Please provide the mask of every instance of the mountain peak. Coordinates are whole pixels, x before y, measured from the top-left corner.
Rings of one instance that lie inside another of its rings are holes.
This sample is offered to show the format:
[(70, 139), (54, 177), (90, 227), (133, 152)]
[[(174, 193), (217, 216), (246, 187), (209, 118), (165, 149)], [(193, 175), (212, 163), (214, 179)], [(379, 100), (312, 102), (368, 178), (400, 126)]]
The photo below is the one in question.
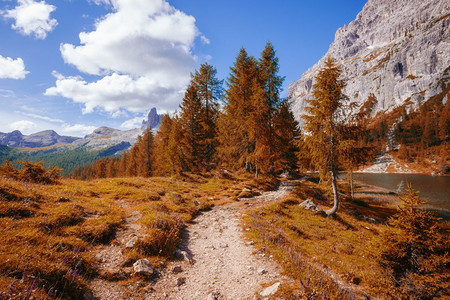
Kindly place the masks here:
[(154, 106), (150, 111), (147, 117), (147, 120), (143, 120), (141, 127), (142, 132), (143, 131), (150, 127), (153, 129), (158, 127), (159, 126), (162, 119), (163, 115), (157, 113), (157, 110)]

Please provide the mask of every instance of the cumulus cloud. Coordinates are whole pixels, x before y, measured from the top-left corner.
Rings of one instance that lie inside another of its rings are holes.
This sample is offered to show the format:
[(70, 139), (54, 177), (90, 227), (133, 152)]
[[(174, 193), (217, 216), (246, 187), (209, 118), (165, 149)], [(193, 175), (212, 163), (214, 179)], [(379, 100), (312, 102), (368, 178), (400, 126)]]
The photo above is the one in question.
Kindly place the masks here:
[(22, 132), (27, 132), (32, 129), (36, 128), (36, 124), (33, 122), (26, 120), (22, 120), (14, 122), (8, 125), (11, 130), (18, 130)]
[(58, 23), (56, 19), (52, 19), (50, 15), (57, 7), (48, 4), (44, 1), (38, 2), (34, 0), (18, 0), (18, 6), (13, 9), (2, 12), (3, 16), (6, 18), (14, 19), (16, 21), (12, 26), (13, 29), (25, 35), (33, 35), (39, 39), (45, 39), (48, 33), (52, 31), (56, 27)]
[[(142, 112), (154, 106), (166, 110), (174, 110), (181, 99), (182, 92), (187, 84), (196, 59), (191, 52), (194, 41), (200, 34), (195, 24), (195, 18), (180, 11), (171, 6), (164, 0), (115, 0), (111, 2), (113, 12), (98, 20), (93, 31), (79, 33), (80, 45), (62, 44), (59, 49), (65, 62), (74, 66), (80, 71), (87, 74), (100, 76), (100, 79), (89, 82), (81, 77), (70, 77), (56, 74), (56, 85), (46, 90), (46, 95), (62, 96), (83, 104), (85, 113), (92, 113), (97, 107), (113, 114), (122, 108), (132, 112)], [(97, 0), (98, 3), (107, 3), (108, 1)]]
[(80, 134), (80, 133), (84, 134), (88, 134), (93, 132), (97, 127), (93, 126), (86, 125), (82, 124), (77, 124), (73, 125), (65, 124), (62, 127), (62, 131), (67, 134)]
[(4, 57), (0, 54), (0, 79), (6, 79), (4, 78), (15, 79), (24, 79), (26, 75), (31, 72), (25, 70), (25, 65), (22, 59), (21, 58), (13, 59), (9, 57)]
[(132, 119), (128, 120), (124, 122), (120, 125), (121, 128), (126, 129), (140, 128), (144, 119), (144, 117), (140, 116), (141, 117), (136, 117)]

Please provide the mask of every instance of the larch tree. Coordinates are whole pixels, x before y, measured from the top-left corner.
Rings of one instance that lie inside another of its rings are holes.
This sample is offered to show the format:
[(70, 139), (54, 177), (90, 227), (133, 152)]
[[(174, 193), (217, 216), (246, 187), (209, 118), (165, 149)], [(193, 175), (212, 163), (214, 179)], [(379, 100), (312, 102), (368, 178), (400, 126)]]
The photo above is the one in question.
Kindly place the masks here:
[(182, 132), (180, 118), (175, 115), (171, 120), (170, 132), (167, 150), (167, 156), (169, 160), (169, 163), (171, 167), (171, 174), (177, 174), (181, 173), (188, 168), (187, 167), (185, 160), (184, 150), (180, 142), (183, 137)]
[(373, 253), (378, 262), (392, 277), (394, 286), (397, 290), (393, 291), (396, 298), (407, 299), (436, 299), (446, 294), (450, 287), (450, 275), (447, 269), (450, 262), (448, 251), (449, 244), (448, 239), (439, 229), (439, 218), (433, 213), (422, 207), (426, 202), (419, 197), (417, 192), (408, 184), (406, 190), (400, 197), (401, 203), (395, 215), (388, 220), (391, 226), (384, 229), (376, 239), (373, 249)]
[(217, 77), (217, 71), (213, 66), (207, 63), (201, 65), (199, 70), (192, 75), (191, 84), (196, 86), (197, 96), (201, 104), (200, 119), (200, 132), (201, 139), (199, 142), (199, 153), (201, 160), (201, 165), (207, 170), (209, 170), (215, 166), (215, 161), (217, 141), (217, 124), (219, 108), (219, 101), (222, 97), (223, 91), (223, 80), (219, 80)]
[(133, 147), (137, 147), (137, 158), (136, 160), (138, 164), (137, 174), (136, 175), (144, 177), (148, 177), (152, 176), (153, 166), (152, 168), (153, 150), (153, 146), (154, 138), (153, 133), (151, 128), (149, 126), (144, 133), (139, 143)]
[(267, 172), (273, 168), (273, 163), (274, 159), (273, 155), (274, 151), (273, 142), (273, 134), (271, 134), (271, 125), (270, 112), (271, 108), (266, 101), (265, 94), (266, 94), (264, 89), (257, 77), (255, 77), (252, 89), (252, 94), (250, 98), (251, 105), (246, 124), (247, 126), (249, 143), (251, 146), (247, 159), (257, 178), (260, 172)]
[(290, 108), (290, 102), (286, 99), (281, 102), (278, 106), (273, 119), (273, 125), (276, 144), (275, 150), (277, 154), (275, 166), (276, 169), (282, 171), (287, 171), (291, 172), (297, 169), (298, 161), (296, 154), (299, 150), (295, 142), (298, 138), (300, 134), (300, 130), (298, 128), (298, 124)]
[(249, 136), (248, 123), (249, 115), (252, 109), (252, 97), (254, 90), (255, 80), (257, 77), (257, 62), (253, 57), (248, 55), (245, 49), (241, 48), (234, 64), (231, 68), (231, 72), (226, 84), (227, 88), (225, 91), (225, 104), (224, 111), (220, 114), (220, 118), (218, 124), (218, 139), (219, 143), (218, 150), (219, 158), (223, 166), (236, 170), (244, 165), (249, 172), (251, 168), (250, 161), (250, 154), (254, 149), (254, 144), (250, 141)]
[(188, 87), (183, 98), (182, 104), (180, 106), (180, 120), (179, 118), (181, 133), (181, 137), (180, 144), (182, 145), (184, 162), (184, 171), (192, 171), (197, 172), (202, 168), (201, 149), (201, 143), (203, 136), (201, 120), (202, 104), (198, 94), (198, 86), (191, 81), (191, 83)]
[(168, 154), (169, 140), (170, 138), (172, 121), (169, 114), (165, 114), (162, 118), (160, 126), (158, 131), (155, 137), (154, 143), (153, 160), (154, 170), (154, 174), (160, 176), (166, 176), (172, 174), (172, 168)]
[(269, 40), (265, 47), (258, 62), (258, 76), (262, 87), (264, 91), (264, 103), (257, 99), (254, 104), (255, 108), (259, 115), (259, 119), (264, 123), (264, 129), (259, 124), (260, 136), (260, 140), (255, 151), (263, 154), (260, 161), (263, 160), (269, 169), (265, 171), (273, 172), (275, 163), (280, 153), (280, 148), (278, 148), (275, 132), (276, 130), (274, 122), (275, 115), (281, 100), (280, 95), (284, 78), (278, 75), (279, 67), (279, 60), (272, 44)]
[(340, 109), (348, 98), (342, 93), (345, 83), (341, 78), (341, 69), (330, 56), (328, 57), (323, 68), (321, 68), (315, 78), (316, 82), (313, 86), (313, 99), (307, 101), (308, 105), (305, 109), (307, 113), (303, 115), (304, 124), (303, 125), (304, 132), (300, 147), (304, 151), (300, 154), (309, 156), (310, 161), (319, 172), (321, 180), (325, 180), (331, 177), (331, 183), (334, 196), (334, 204), (332, 208), (326, 211), (326, 215), (333, 215), (337, 212), (339, 205), (339, 198), (337, 184), (337, 174), (338, 148), (340, 141), (340, 125), (343, 120)]

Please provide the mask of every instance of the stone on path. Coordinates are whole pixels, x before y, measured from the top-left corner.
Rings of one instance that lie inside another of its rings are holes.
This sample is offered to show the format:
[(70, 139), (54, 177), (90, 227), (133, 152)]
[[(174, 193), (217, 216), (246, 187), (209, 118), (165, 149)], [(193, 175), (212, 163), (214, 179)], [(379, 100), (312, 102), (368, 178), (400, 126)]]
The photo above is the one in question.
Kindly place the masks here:
[(138, 259), (133, 265), (134, 272), (137, 274), (143, 275), (145, 276), (149, 276), (153, 275), (154, 271), (154, 270), (147, 259)]
[(260, 294), (263, 297), (271, 296), (277, 292), (279, 287), (281, 283), (279, 282), (276, 283), (264, 289)]
[(136, 243), (138, 239), (138, 238), (139, 237), (135, 236), (129, 240), (126, 244), (126, 248), (133, 248)]

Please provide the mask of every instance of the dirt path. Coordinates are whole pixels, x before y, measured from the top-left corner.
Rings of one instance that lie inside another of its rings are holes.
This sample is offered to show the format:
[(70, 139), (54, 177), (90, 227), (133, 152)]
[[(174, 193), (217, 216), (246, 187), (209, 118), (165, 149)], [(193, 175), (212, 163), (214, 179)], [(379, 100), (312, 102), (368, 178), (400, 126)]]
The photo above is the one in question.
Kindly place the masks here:
[(128, 287), (118, 284), (118, 281), (125, 279), (132, 275), (132, 266), (124, 267), (125, 259), (122, 252), (126, 248), (126, 244), (135, 236), (139, 236), (141, 225), (135, 223), (143, 216), (137, 211), (129, 211), (127, 202), (120, 201), (118, 203), (125, 212), (127, 216), (124, 220), (124, 227), (117, 232), (115, 240), (109, 245), (102, 245), (93, 250), (97, 252), (96, 256), (98, 263), (98, 268), (100, 271), (100, 278), (96, 278), (90, 283), (92, 294), (84, 297), (88, 299), (134, 299), (133, 295), (138, 287)]
[[(196, 218), (195, 223), (187, 228), (185, 242), (181, 249), (186, 252), (188, 257), (192, 261), (175, 262), (168, 267), (166, 274), (153, 286), (154, 294), (148, 295), (148, 299), (258, 299), (260, 292), (265, 288), (261, 285), (268, 286), (288, 279), (279, 275), (281, 270), (272, 260), (263, 253), (256, 253), (251, 241), (244, 241), (240, 223), (241, 217), (246, 208), (234, 203), (226, 206), (214, 207), (211, 211), (205, 212)], [(249, 206), (261, 205), (281, 199), (293, 189), (293, 184), (284, 181), (277, 191), (264, 193), (260, 196), (245, 200)]]
[(282, 182), (276, 191), (266, 192), (259, 196), (222, 206), (215, 207), (210, 211), (201, 213), (184, 233), (184, 239), (180, 249), (185, 258), (178, 261), (170, 262), (165, 271), (161, 271), (160, 277), (151, 282), (137, 282), (131, 283), (126, 281), (132, 274), (132, 266), (124, 267), (125, 260), (123, 253), (127, 243), (135, 236), (140, 236), (140, 225), (135, 223), (142, 217), (138, 211), (131, 211), (126, 202), (118, 202), (127, 215), (124, 221), (124, 227), (117, 232), (116, 239), (109, 245), (98, 246), (95, 250), (101, 277), (95, 279), (90, 283), (92, 294), (86, 295), (85, 299), (106, 299), (110, 300), (121, 299), (206, 299), (210, 300), (219, 299), (259, 299), (264, 288), (289, 279), (280, 275), (281, 269), (264, 253), (257, 253), (251, 241), (245, 241), (240, 224), (242, 215), (247, 208), (262, 205), (279, 200), (291, 191), (294, 185), (289, 182)]

